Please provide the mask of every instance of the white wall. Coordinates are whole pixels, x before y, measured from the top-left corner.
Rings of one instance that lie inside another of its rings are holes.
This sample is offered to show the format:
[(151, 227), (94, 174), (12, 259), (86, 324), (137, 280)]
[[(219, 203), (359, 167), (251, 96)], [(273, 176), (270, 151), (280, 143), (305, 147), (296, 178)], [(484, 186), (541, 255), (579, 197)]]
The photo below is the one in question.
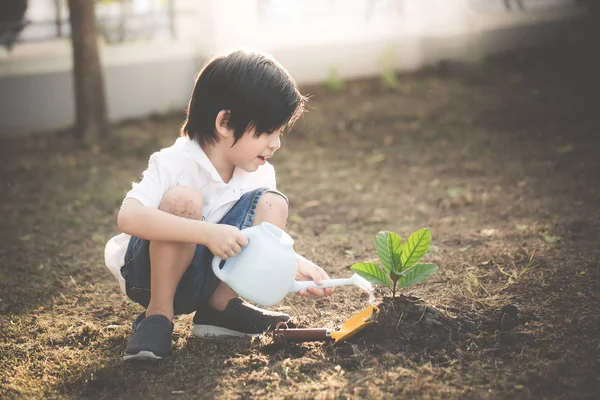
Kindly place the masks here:
[[(110, 119), (114, 121), (148, 114), (183, 110), (188, 101), (196, 71), (204, 57), (240, 47), (246, 47), (271, 53), (285, 66), (300, 83), (324, 82), (333, 68), (341, 77), (349, 78), (376, 75), (385, 69), (412, 70), (447, 58), (469, 60), (474, 51), (488, 54), (553, 39), (562, 32), (555, 28), (567, 25), (582, 14), (574, 0), (522, 0), (526, 11), (520, 11), (515, 0), (511, 10), (506, 10), (504, 0), (177, 0), (176, 40), (161, 34), (159, 39), (111, 44), (100, 42), (101, 58), (105, 70)], [(66, 38), (42, 42), (17, 44), (12, 54), (0, 50), (0, 135), (63, 128), (73, 124), (73, 110), (70, 45)], [(28, 18), (39, 18), (45, 11), (53, 19), (53, 10), (42, 7), (29, 10)], [(39, 37), (43, 32), (25, 30), (24, 35)], [(134, 0), (138, 2), (156, 2), (161, 0)]]

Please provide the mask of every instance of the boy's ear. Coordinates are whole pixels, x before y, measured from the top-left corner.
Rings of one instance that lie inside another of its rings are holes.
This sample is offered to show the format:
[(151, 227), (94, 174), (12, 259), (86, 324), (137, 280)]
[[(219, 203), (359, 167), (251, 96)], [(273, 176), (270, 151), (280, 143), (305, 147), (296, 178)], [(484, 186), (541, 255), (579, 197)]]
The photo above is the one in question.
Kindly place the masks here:
[(217, 115), (215, 122), (215, 129), (218, 135), (225, 138), (233, 136), (233, 129), (230, 128), (229, 124), (230, 110), (221, 110)]

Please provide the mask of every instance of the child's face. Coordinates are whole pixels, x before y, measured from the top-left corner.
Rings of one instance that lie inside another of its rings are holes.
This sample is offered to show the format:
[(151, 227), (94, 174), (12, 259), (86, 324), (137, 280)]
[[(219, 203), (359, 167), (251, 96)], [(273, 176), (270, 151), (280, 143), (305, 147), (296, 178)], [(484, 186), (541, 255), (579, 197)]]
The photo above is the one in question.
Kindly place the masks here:
[(263, 133), (259, 137), (255, 137), (254, 129), (246, 131), (234, 146), (228, 149), (228, 159), (234, 165), (248, 172), (252, 172), (257, 170), (259, 166), (263, 165), (281, 146), (281, 136), (283, 132), (282, 128), (270, 134)]

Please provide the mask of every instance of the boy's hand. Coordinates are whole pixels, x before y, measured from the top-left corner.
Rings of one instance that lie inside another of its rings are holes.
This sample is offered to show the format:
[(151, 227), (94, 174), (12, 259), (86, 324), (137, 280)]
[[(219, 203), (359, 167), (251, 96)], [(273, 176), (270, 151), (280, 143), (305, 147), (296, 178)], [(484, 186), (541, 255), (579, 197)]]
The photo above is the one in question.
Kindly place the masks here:
[(241, 252), (241, 247), (248, 245), (248, 240), (240, 231), (237, 227), (225, 224), (211, 224), (211, 226), (206, 244), (212, 253), (223, 260), (227, 260), (228, 258), (232, 257)]
[[(320, 267), (300, 255), (297, 255), (297, 269), (296, 280), (313, 280), (318, 285), (322, 284), (324, 280), (330, 279), (327, 273)], [(306, 290), (298, 291), (299, 295), (307, 296), (312, 294), (321, 297), (328, 295), (332, 295), (334, 291), (334, 288), (329, 288), (321, 289), (314, 287), (310, 287)]]

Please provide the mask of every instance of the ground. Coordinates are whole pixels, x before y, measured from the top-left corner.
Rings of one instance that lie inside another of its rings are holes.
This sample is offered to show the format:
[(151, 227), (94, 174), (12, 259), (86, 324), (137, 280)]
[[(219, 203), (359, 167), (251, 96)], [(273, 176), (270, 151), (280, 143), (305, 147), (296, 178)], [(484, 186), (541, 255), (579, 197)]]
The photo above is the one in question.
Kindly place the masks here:
[(370, 303), (381, 307), (378, 322), (344, 343), (279, 344), (268, 335), (256, 340), (202, 341), (190, 336), (191, 315), (176, 318), (173, 356), (159, 364), (124, 364), (121, 360), (131, 323), (141, 308), (127, 300), (103, 263), (103, 245), (116, 232), (116, 210), (131, 182), (138, 179), (152, 150), (169, 145), (177, 135), (182, 116), (157, 117), (115, 125), (113, 138), (97, 146), (80, 146), (64, 133), (0, 139), (0, 216), (0, 398), (46, 397), (135, 398), (255, 397), (268, 398), (531, 398), (588, 399), (600, 397), (600, 281), (598, 241), (600, 228), (598, 61), (575, 45), (562, 48), (529, 50), (480, 63), (473, 68), (449, 63), (440, 68), (400, 76), (395, 90), (382, 85), (378, 79), (349, 82), (343, 91), (330, 91), (324, 87), (304, 87), (304, 92), (312, 95), (309, 111), (287, 136), (274, 160), (280, 189), (291, 198), (288, 230), (296, 241), (296, 250), (322, 266), (333, 277), (349, 277), (351, 263), (376, 259), (375, 234), (385, 229), (403, 236), (428, 225), (432, 232), (432, 247), (423, 260), (438, 264), (439, 270), (428, 282), (403, 290), (397, 300), (380, 287), (370, 296), (353, 287), (339, 288), (331, 298), (307, 298), (290, 295), (276, 308), (293, 314), (303, 326), (333, 328)]

